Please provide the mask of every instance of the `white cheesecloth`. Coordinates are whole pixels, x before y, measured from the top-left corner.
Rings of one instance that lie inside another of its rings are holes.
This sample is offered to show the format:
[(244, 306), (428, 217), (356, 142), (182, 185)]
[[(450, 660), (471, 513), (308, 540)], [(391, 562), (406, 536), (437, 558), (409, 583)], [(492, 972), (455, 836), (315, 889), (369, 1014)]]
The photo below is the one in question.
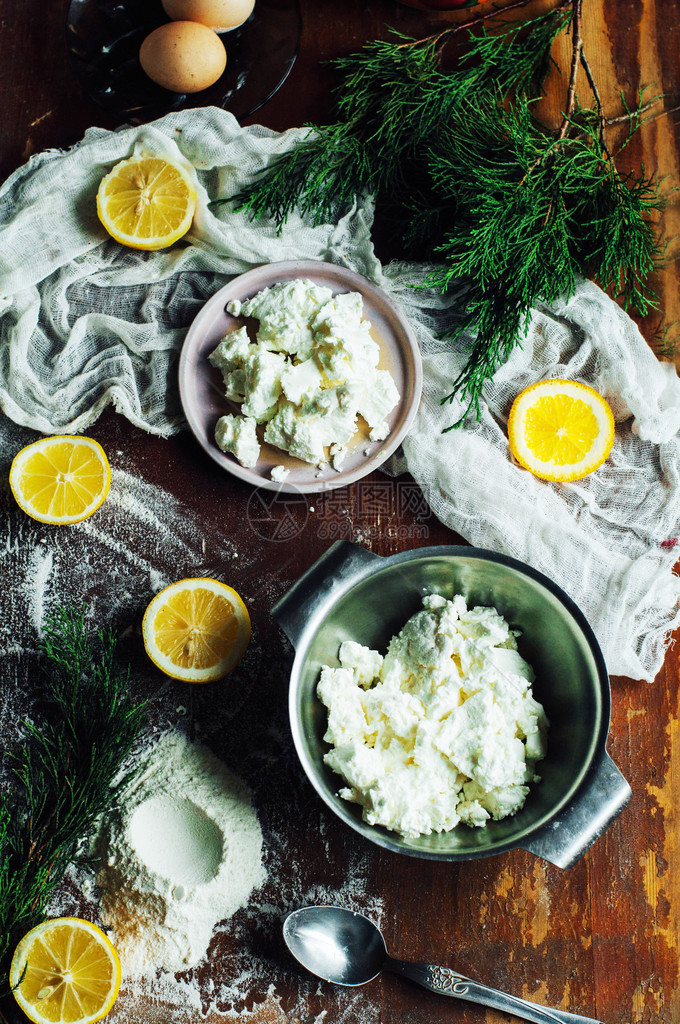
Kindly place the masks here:
[[(276, 133), (259, 126), (243, 129), (229, 113), (214, 107), (172, 113), (153, 124), (111, 132), (93, 127), (72, 150), (40, 153), (19, 169), (0, 188), (0, 406), (12, 420), (48, 434), (84, 431), (110, 402), (135, 425), (166, 436), (183, 427), (176, 382), (177, 357), (186, 329), (205, 300), (232, 276), (259, 264), (297, 258), (327, 260), (352, 268), (382, 286), (401, 305), (414, 326), (424, 357), (424, 392), (417, 420), (392, 471), (410, 470), (437, 516), (469, 542), (523, 559), (562, 586), (583, 610), (598, 636), (610, 673), (651, 680), (661, 667), (669, 633), (680, 625), (680, 580), (672, 574), (680, 525), (680, 382), (672, 366), (658, 362), (630, 318), (595, 285), (583, 280), (570, 301), (536, 309), (528, 337), (486, 386), (479, 422), (470, 416), (460, 428), (443, 435), (442, 429), (460, 416), (460, 407), (439, 404), (466, 358), (463, 342), (454, 346), (435, 340), (455, 301), (411, 288), (424, 274), (423, 265), (379, 264), (371, 242), (372, 204), (362, 200), (337, 224), (314, 227), (294, 213), (281, 233), (266, 221), (252, 222), (226, 204), (209, 209), (208, 202), (232, 194), (278, 154), (293, 147), (307, 129)], [(575, 484), (546, 484), (512, 463), (504, 426), (513, 398), (526, 384), (557, 375), (590, 383), (611, 402), (618, 427), (612, 457), (594, 474)], [(191, 232), (170, 250), (148, 253), (123, 248), (109, 238), (97, 220), (95, 196), (102, 176), (117, 162), (140, 150), (187, 161), (197, 175), (198, 206)]]

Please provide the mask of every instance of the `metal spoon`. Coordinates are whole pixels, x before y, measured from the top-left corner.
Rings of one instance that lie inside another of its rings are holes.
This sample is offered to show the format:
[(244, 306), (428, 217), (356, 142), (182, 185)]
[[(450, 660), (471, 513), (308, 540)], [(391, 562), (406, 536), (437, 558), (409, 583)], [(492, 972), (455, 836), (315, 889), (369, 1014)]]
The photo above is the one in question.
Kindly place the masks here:
[(327, 981), (344, 986), (358, 986), (373, 980), (383, 969), (405, 977), (431, 991), (485, 1005), (538, 1024), (602, 1024), (592, 1019), (560, 1010), (545, 1008), (474, 981), (446, 967), (397, 960), (388, 955), (384, 939), (377, 926), (363, 915), (336, 906), (308, 906), (293, 912), (285, 919), (283, 927), (284, 939), (293, 956), (309, 971)]

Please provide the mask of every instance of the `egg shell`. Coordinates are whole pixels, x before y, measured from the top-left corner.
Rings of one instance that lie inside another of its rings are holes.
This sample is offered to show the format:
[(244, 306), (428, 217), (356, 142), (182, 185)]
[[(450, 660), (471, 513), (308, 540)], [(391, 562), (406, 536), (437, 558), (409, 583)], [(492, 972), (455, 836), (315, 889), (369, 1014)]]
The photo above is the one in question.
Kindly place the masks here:
[(254, 10), (255, 0), (162, 0), (164, 10), (169, 17), (174, 20), (190, 20), (204, 25), (218, 32), (230, 31), (244, 23)]
[(227, 57), (224, 45), (212, 29), (192, 21), (173, 21), (154, 30), (143, 40), (139, 53), (140, 64), (147, 75), (155, 82), (166, 89), (180, 93), (194, 93), (204, 90), (217, 81), (225, 69)]

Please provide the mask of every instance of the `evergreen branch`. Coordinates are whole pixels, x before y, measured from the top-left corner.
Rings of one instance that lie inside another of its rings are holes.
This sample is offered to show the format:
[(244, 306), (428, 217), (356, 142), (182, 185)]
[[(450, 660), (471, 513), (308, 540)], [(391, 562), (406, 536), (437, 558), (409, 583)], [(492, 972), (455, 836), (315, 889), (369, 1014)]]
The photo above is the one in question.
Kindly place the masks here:
[[(450, 193), (459, 215), (436, 251), (442, 264), (428, 276), (424, 285), (443, 291), (461, 281), (467, 282), (457, 335), (468, 335), (468, 360), (443, 402), (460, 398), (468, 409), (478, 412), (483, 385), (522, 340), (530, 324), (531, 310), (538, 301), (550, 302), (573, 294), (578, 273), (589, 272), (642, 314), (655, 307), (655, 299), (645, 283), (655, 264), (659, 249), (648, 215), (662, 204), (653, 181), (619, 175), (602, 147), (597, 110), (575, 109), (566, 134), (556, 140), (535, 125), (526, 99), (501, 114), (487, 102), (477, 102), (465, 118), (450, 127), (445, 145), (429, 154), (434, 182), (440, 194)], [(449, 173), (452, 156), (460, 173), (454, 184)]]
[[(549, 12), (524, 22), (503, 23), (491, 33), (485, 23), (500, 12), (491, 11), (426, 38), (374, 41), (334, 64), (340, 75), (336, 123), (309, 134), (295, 150), (282, 156), (231, 200), (254, 217), (272, 215), (280, 230), (294, 208), (317, 224), (343, 216), (362, 193), (376, 196), (376, 216), (399, 237), (404, 257), (439, 261), (426, 283), (443, 292), (454, 286), (465, 296), (457, 317), (456, 340), (467, 339), (468, 360), (444, 402), (459, 397), (467, 408), (479, 412), (483, 385), (526, 335), (534, 305), (572, 295), (579, 274), (590, 275), (642, 314), (657, 304), (647, 282), (661, 252), (649, 216), (661, 206), (657, 184), (644, 175), (619, 174), (607, 144), (606, 131), (619, 122), (628, 124), (626, 144), (645, 121), (650, 105), (639, 101), (621, 117), (607, 117), (584, 48), (582, 34), (583, 0), (558, 0)], [(550, 64), (554, 38), (569, 27), (571, 32), (571, 61), (562, 122), (554, 132), (539, 122), (532, 111)], [(442, 53), (448, 41), (464, 30), (476, 30), (452, 71), (442, 71)], [(576, 86), (579, 66), (585, 71), (594, 106), (580, 104)], [(504, 8), (523, 7), (525, 0), (517, 0)]]
[[(496, 7), (488, 11), (479, 12), (469, 21), (456, 23), (429, 37), (438, 44), (443, 40), (447, 41), (460, 31), (474, 28), (492, 19), (498, 21), (500, 14), (505, 16), (507, 12), (528, 6), (534, 0), (514, 0), (508, 3), (500, 10)], [(568, 8), (573, 0), (559, 0), (554, 10), (563, 10)], [(407, 42), (401, 45), (407, 45), (424, 41), (425, 40), (412, 40), (411, 43)]]
[(97, 818), (110, 806), (124, 780), (112, 785), (140, 730), (146, 705), (134, 705), (128, 694), (128, 674), (117, 670), (114, 657), (116, 642), (111, 632), (100, 633), (97, 651), (85, 633), (85, 609), (60, 608), (46, 619), (41, 649), (46, 663), (48, 697), (43, 724), (25, 723), (25, 744), (7, 757), (16, 784), (0, 796), (0, 964), (4, 967), (19, 938), (40, 920), (50, 897), (92, 830)]
[(489, 90), (495, 97), (513, 87), (522, 88), (537, 96), (548, 68), (550, 51), (555, 36), (563, 29), (570, 16), (560, 7), (525, 24), (508, 24), (495, 36), (484, 31), (471, 41), (470, 49), (453, 74), (441, 71), (434, 37), (397, 43), (378, 40), (368, 43), (357, 53), (333, 62), (342, 77), (342, 86), (337, 89), (339, 121), (308, 136), (293, 150), (279, 157), (239, 194), (215, 202), (233, 201), (237, 210), (245, 210), (254, 218), (270, 215), (281, 229), (294, 209), (311, 218), (314, 226), (347, 213), (357, 196), (367, 192), (398, 199), (409, 194), (422, 149), (454, 116), (465, 99)]

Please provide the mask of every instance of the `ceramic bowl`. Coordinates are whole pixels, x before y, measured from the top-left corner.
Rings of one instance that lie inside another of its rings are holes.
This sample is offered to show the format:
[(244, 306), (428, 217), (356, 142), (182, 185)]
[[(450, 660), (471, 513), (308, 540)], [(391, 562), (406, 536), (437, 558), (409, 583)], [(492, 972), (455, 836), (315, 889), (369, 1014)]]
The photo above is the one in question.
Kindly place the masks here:
[[(374, 470), (394, 452), (406, 434), (416, 414), (422, 387), (421, 359), (417, 342), (406, 319), (382, 290), (360, 275), (337, 265), (310, 260), (282, 262), (264, 265), (237, 277), (211, 297), (196, 317), (188, 331), (181, 353), (179, 368), (180, 397), (188, 424), (204, 451), (224, 469), (254, 486), (287, 493), (314, 493), (350, 484)], [(226, 311), (226, 304), (235, 299), (243, 300), (276, 283), (304, 277), (329, 288), (335, 293), (353, 291), (361, 292), (365, 319), (370, 321), (373, 335), (381, 350), (380, 367), (389, 370), (402, 397), (387, 419), (391, 432), (383, 442), (372, 442), (359, 430), (352, 440), (340, 473), (329, 466), (321, 470), (264, 443), (261, 456), (254, 468), (243, 467), (233, 456), (220, 450), (214, 439), (215, 426), (221, 415), (239, 412), (239, 406), (225, 397), (221, 373), (207, 359), (225, 333), (243, 323)], [(284, 465), (290, 472), (284, 484), (272, 481), (270, 475), (272, 467)]]

